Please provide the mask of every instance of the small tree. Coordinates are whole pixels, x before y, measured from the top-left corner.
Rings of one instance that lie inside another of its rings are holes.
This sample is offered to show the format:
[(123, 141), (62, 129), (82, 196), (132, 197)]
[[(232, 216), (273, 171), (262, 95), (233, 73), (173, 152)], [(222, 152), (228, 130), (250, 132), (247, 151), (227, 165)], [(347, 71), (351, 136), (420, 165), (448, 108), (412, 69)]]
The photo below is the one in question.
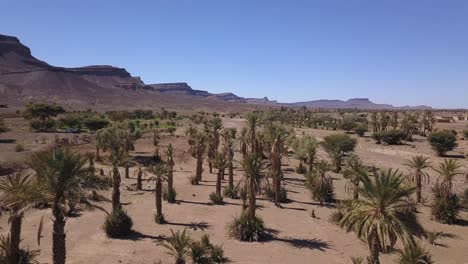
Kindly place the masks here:
[(443, 156), (449, 151), (453, 150), (458, 145), (456, 141), (456, 137), (452, 132), (445, 130), (442, 131), (434, 132), (429, 135), (428, 140), (432, 147), (438, 154), (439, 156)]
[(47, 121), (52, 117), (54, 117), (61, 113), (63, 113), (66, 111), (60, 106), (41, 103), (31, 103), (25, 106), (27, 107), (23, 113), (24, 118), (31, 120), (36, 119), (40, 121), (38, 128), (39, 131), (41, 132), (45, 131)]
[(342, 161), (345, 155), (350, 152), (354, 151), (356, 144), (356, 140), (345, 134), (334, 134), (325, 137), (323, 142), (321, 144), (330, 157), (333, 161), (335, 166), (335, 172), (340, 172), (341, 170)]
[(109, 125), (109, 121), (106, 119), (95, 116), (90, 116), (92, 117), (88, 117), (83, 120), (83, 125), (87, 128), (93, 133), (98, 130), (102, 129), (108, 126)]
[(154, 176), (149, 179), (149, 180), (153, 180), (155, 183), (155, 203), (156, 207), (155, 222), (159, 224), (161, 224), (165, 222), (164, 216), (162, 212), (162, 187), (163, 181), (167, 180), (167, 175), (168, 169), (166, 165), (162, 164), (160, 164), (151, 167), (147, 170), (154, 175)]

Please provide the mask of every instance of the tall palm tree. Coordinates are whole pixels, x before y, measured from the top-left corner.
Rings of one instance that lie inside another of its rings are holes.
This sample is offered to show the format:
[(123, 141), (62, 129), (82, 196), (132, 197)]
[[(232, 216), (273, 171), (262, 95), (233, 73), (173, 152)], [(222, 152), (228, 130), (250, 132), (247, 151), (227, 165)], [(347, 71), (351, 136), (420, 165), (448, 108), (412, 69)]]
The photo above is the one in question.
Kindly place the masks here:
[(220, 132), (223, 127), (222, 121), (220, 117), (215, 117), (206, 124), (205, 128), (208, 139), (208, 158), (209, 172), (212, 173), (213, 162), (218, 152), (218, 150), (220, 143)]
[(422, 184), (423, 180), (429, 181), (429, 175), (424, 170), (430, 167), (430, 165), (429, 158), (421, 155), (418, 155), (409, 160), (405, 163), (405, 166), (409, 167), (413, 172), (410, 178), (412, 181), (416, 183), (417, 191), (416, 189), (417, 201), (419, 203), (423, 202), (422, 201)]
[(109, 159), (112, 165), (113, 188), (112, 197), (112, 208), (113, 212), (117, 212), (121, 208), (120, 195), (120, 190), (121, 178), (119, 170), (119, 165), (124, 163), (128, 157), (128, 151), (127, 140), (129, 137), (129, 130), (122, 124), (118, 124), (116, 123), (106, 128), (102, 129), (97, 132), (97, 137), (105, 150), (109, 150), (110, 154)]
[(442, 162), (433, 170), (439, 174), (439, 179), (441, 179), (441, 183), (440, 186), (444, 191), (447, 197), (451, 196), (453, 192), (453, 178), (458, 175), (462, 174), (461, 167), (461, 166), (457, 160), (451, 159), (446, 159)]
[(174, 168), (175, 164), (173, 156), (174, 154), (174, 149), (172, 145), (173, 144), (169, 144), (165, 152), (167, 158), (166, 162), (168, 171), (167, 173), (168, 191), (167, 189), (168, 195), (168, 202), (170, 203), (174, 203), (175, 199), (170, 198), (175, 196), (171, 195), (174, 191), (173, 182), (173, 178)]
[(269, 157), (274, 180), (275, 198), (275, 205), (279, 207), (280, 205), (281, 179), (282, 177), (281, 163), (282, 165), (282, 159), (287, 153), (287, 147), (285, 144), (289, 136), (288, 131), (282, 126), (277, 124), (273, 124), (268, 126), (267, 125), (266, 134), (267, 141), (271, 147), (270, 153)]
[(344, 169), (343, 174), (344, 178), (348, 179), (350, 181), (346, 184), (346, 188), (348, 192), (352, 190), (353, 194), (353, 199), (356, 200), (359, 198), (359, 187), (362, 178), (368, 176), (368, 171), (366, 167), (359, 158), (360, 157), (354, 156), (352, 156), (348, 159), (345, 170)]
[(400, 173), (391, 169), (381, 172), (377, 172), (374, 177), (362, 177), (362, 184), (358, 190), (361, 198), (352, 202), (351, 209), (347, 211), (339, 224), (348, 230), (353, 230), (359, 237), (367, 242), (370, 250), (370, 255), (368, 258), (368, 263), (373, 264), (379, 264), (379, 253), (386, 249), (388, 245), (392, 244), (395, 237), (399, 238), (405, 245), (414, 243), (411, 223), (406, 221), (407, 215), (401, 212), (407, 198), (415, 191), (414, 187), (404, 185), (404, 176)]
[(168, 248), (168, 253), (176, 258), (176, 260), (175, 264), (185, 264), (185, 258), (188, 253), (189, 253), (191, 244), (192, 244), (192, 240), (189, 233), (188, 233), (186, 229), (184, 229), (181, 233), (179, 229), (179, 231), (175, 232), (171, 229), (172, 236), (167, 239), (163, 245), (167, 250)]
[(245, 127), (243, 127), (240, 133), (239, 142), (240, 140), (240, 151), (244, 158), (247, 154), (249, 141), (248, 136), (248, 129)]
[(226, 157), (227, 161), (228, 173), (228, 187), (229, 191), (234, 189), (234, 178), (233, 180), (234, 170), (233, 164), (234, 158), (234, 148), (236, 137), (237, 130), (235, 128), (231, 128), (229, 129), (225, 129), (223, 134), (224, 144), (224, 153)]
[(221, 195), (222, 181), (222, 173), (225, 168), (227, 164), (227, 162), (224, 156), (224, 154), (218, 152), (213, 161), (213, 163), (214, 167), (218, 170), (216, 184), (216, 193), (217, 195)]
[(257, 136), (257, 127), (259, 126), (261, 118), (258, 112), (249, 112), (246, 117), (246, 121), (248, 128), (250, 140), (250, 144), (251, 152), (255, 154), (260, 154), (259, 142)]
[(18, 168), (18, 170), (12, 174), (5, 177), (0, 178), (0, 206), (9, 211), (9, 217), (8, 221), (10, 224), (9, 242), (6, 256), (9, 264), (16, 264), (20, 262), (20, 247), (21, 237), (22, 221), (24, 216), (24, 212), (29, 209), (33, 202), (39, 201), (40, 195), (36, 186), (30, 178), (30, 175), (26, 174), (22, 168)]
[(163, 181), (165, 181), (167, 176), (168, 170), (167, 166), (164, 164), (159, 164), (148, 168), (150, 169), (147, 170), (154, 175), (154, 176), (149, 179), (155, 182), (155, 202), (156, 208), (155, 221), (158, 223), (162, 223), (166, 220), (164, 220), (164, 216), (162, 212), (162, 187)]
[(196, 175), (195, 177), (197, 185), (202, 179), (203, 167), (203, 162), (204, 156), (206, 149), (206, 144), (207, 138), (205, 133), (201, 131), (197, 131), (195, 135), (194, 136), (195, 147), (196, 167)]
[(249, 191), (248, 196), (249, 198), (248, 213), (250, 217), (255, 217), (256, 205), (256, 192), (260, 189), (259, 184), (260, 179), (261, 179), (262, 159), (259, 154), (248, 154), (243, 160), (242, 165), (245, 172), (245, 178), (247, 187)]
[(90, 173), (86, 165), (86, 158), (69, 150), (58, 149), (51, 151), (45, 151), (39, 152), (33, 155), (30, 162), (30, 166), (35, 172), (37, 176), (38, 188), (44, 199), (52, 204), (53, 224), (53, 233), (52, 240), (53, 246), (52, 251), (54, 264), (64, 264), (66, 259), (66, 236), (65, 232), (66, 216), (66, 208), (68, 203), (76, 203), (81, 202), (89, 196), (89, 191), (99, 189), (101, 186), (97, 177)]

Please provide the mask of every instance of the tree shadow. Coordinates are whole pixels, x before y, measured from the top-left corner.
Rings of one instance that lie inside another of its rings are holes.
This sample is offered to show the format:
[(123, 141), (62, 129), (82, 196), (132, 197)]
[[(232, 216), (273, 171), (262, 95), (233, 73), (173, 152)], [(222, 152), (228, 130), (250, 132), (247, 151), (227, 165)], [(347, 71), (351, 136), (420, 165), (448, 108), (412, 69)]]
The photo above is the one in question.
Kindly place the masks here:
[(212, 225), (204, 221), (200, 222), (182, 223), (178, 223), (168, 222), (165, 224), (169, 225), (186, 227), (195, 231), (198, 230), (205, 231), (206, 229), (210, 229)]
[(306, 202), (294, 200), (291, 200), (291, 202), (293, 202), (301, 204), (311, 205), (323, 207), (332, 208), (336, 208), (336, 205), (334, 204), (329, 203), (325, 203), (321, 204), (317, 202)]
[(208, 202), (198, 202), (192, 201), (178, 200), (178, 203), (181, 203), (194, 204), (208, 206), (212, 206), (212, 204)]
[(457, 225), (466, 227), (467, 225), (468, 227), (468, 221), (464, 219), (457, 219), (454, 224)]
[(306, 209), (297, 207), (286, 207), (282, 206), (279, 208), (288, 210), (303, 211), (307, 211)]
[(147, 239), (159, 242), (165, 241), (167, 237), (165, 236), (160, 235), (156, 236), (144, 234), (140, 232), (133, 230), (131, 230), (127, 237), (118, 238), (116, 239), (124, 240), (141, 241), (139, 240)]
[(17, 141), (14, 139), (0, 139), (0, 144), (9, 144), (14, 143)]
[(461, 154), (447, 154), (442, 157), (446, 158), (461, 159), (465, 159), (465, 156)]
[(323, 252), (327, 249), (331, 249), (331, 247), (330, 243), (316, 238), (310, 239), (289, 238), (281, 238), (275, 237), (271, 240), (282, 242), (292, 246), (295, 248), (299, 248), (300, 249), (304, 248), (322, 251)]

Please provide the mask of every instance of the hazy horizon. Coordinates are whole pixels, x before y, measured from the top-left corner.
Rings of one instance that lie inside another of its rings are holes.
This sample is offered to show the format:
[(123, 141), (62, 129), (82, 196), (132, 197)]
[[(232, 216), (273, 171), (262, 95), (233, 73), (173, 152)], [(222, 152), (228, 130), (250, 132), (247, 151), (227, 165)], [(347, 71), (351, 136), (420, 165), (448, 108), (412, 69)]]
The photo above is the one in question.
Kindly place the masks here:
[(297, 1), (293, 3), (281, 1), (141, 1), (137, 2), (87, 1), (7, 1), (0, 17), (0, 34), (17, 36), (23, 44), (29, 47), (36, 58), (57, 66), (73, 67), (104, 64), (125, 68), (134, 76), (140, 76), (145, 83), (186, 82), (194, 89), (205, 90), (215, 93), (231, 92), (244, 97), (264, 97), (284, 103), (325, 99), (367, 98), (376, 103), (392, 104), (396, 106), (413, 105), (427, 105), (438, 108), (468, 108), (466, 97), (468, 89), (468, 2), (460, 1), (379, 1)]

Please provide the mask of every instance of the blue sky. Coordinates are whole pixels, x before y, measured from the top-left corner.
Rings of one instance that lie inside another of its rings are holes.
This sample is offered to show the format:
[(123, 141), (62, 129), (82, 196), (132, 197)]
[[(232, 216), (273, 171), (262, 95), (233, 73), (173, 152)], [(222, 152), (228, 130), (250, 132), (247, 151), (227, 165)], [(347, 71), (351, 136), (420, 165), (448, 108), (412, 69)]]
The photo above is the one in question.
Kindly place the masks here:
[(217, 92), (231, 91), (245, 97), (267, 97), (285, 102), (325, 99), (346, 99), (356, 97), (368, 97), (375, 102), (399, 105), (414, 105), (425, 104), (437, 107), (468, 107), (468, 1), (442, 0), (438, 1), (424, 0), (367, 0), (280, 1), (276, 0), (255, 1), (231, 0), (151, 0), (146, 1), (114, 0), (0, 0), (2, 8), (0, 19), (0, 34), (14, 35), (32, 49), (33, 55), (54, 65), (65, 66), (82, 66), (94, 64), (107, 64), (122, 67), (149, 83), (186, 81), (194, 88)]

